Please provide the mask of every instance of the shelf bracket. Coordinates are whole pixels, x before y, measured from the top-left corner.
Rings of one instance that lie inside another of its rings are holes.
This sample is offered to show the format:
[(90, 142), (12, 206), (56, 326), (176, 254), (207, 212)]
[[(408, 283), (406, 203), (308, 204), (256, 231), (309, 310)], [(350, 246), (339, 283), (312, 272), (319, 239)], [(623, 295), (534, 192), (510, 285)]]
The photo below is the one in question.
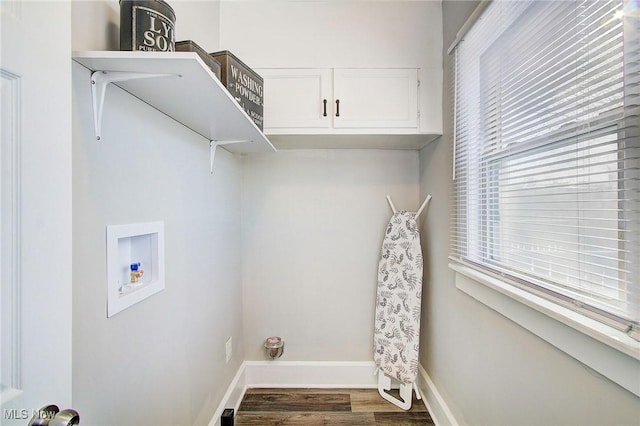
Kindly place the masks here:
[(182, 77), (178, 74), (159, 74), (132, 72), (102, 71), (94, 71), (91, 76), (91, 84), (94, 121), (94, 125), (96, 136), (96, 140), (100, 140), (102, 115), (107, 84), (111, 83), (136, 79), (150, 78), (167, 77)]
[(242, 143), (250, 143), (253, 141), (247, 140), (235, 140), (219, 141), (211, 140), (209, 145), (210, 147), (210, 173), (213, 174), (213, 168), (215, 155), (217, 147), (229, 144)]

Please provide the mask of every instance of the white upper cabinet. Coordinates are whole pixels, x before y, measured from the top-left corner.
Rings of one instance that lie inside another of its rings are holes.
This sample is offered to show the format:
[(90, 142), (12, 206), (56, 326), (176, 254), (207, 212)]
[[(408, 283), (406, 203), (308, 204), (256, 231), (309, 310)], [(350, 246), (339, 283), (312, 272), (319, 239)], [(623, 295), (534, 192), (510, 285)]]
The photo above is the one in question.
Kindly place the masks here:
[(265, 90), (264, 105), (264, 132), (269, 135), (367, 135), (419, 134), (418, 109), (418, 70), (409, 68), (383, 69), (354, 68), (336, 69), (309, 69), (258, 69), (257, 72), (263, 77)]
[(410, 129), (416, 133), (418, 129), (418, 82), (417, 69), (334, 69), (333, 74), (333, 127), (343, 129), (386, 129), (395, 131), (399, 129)]
[(331, 119), (327, 111), (330, 105), (332, 95), (331, 80), (331, 70), (327, 69), (258, 69), (258, 73), (264, 80), (264, 130), (275, 129), (292, 133), (302, 130), (321, 129), (329, 129), (331, 125)]
[(301, 1), (249, 0), (220, 2), (220, 43), (240, 57), (264, 79), (264, 131), (276, 148), (366, 148), (419, 149), (442, 134), (442, 9), (439, 1)]

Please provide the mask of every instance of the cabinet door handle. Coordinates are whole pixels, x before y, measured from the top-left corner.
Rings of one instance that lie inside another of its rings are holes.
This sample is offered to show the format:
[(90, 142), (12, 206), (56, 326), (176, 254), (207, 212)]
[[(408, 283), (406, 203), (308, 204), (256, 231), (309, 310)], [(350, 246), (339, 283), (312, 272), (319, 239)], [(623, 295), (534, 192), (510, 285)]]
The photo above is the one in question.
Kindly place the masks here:
[(339, 117), (340, 115), (339, 108), (340, 104), (340, 100), (338, 99), (336, 99), (336, 117)]
[(327, 99), (323, 99), (323, 116), (326, 117), (327, 115)]

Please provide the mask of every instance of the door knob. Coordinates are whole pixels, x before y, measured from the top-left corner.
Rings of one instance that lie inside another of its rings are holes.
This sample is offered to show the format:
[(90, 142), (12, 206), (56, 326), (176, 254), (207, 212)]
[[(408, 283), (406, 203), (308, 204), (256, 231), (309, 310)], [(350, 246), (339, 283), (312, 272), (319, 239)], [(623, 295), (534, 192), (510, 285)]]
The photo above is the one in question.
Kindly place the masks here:
[(58, 406), (54, 405), (48, 405), (43, 407), (35, 413), (28, 424), (28, 426), (71, 426), (78, 425), (80, 421), (79, 413), (75, 410), (71, 409), (67, 409), (60, 411)]
[(50, 421), (48, 426), (70, 426), (79, 425), (80, 421), (79, 413), (72, 409), (65, 409), (56, 414), (54, 418)]
[(36, 412), (34, 412), (33, 416), (29, 422), (27, 426), (46, 426), (49, 424), (50, 420), (54, 418), (59, 411), (59, 407), (55, 405), (48, 405), (43, 407)]

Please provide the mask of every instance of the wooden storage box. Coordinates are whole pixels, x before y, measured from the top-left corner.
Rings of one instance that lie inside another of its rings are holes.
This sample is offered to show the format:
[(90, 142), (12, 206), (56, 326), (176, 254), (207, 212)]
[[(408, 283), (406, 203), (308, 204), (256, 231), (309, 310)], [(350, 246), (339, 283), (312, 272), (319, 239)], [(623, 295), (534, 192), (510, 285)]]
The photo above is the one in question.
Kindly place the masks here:
[(221, 81), (227, 88), (227, 89), (254, 122), (260, 130), (263, 130), (263, 78), (241, 61), (229, 51), (222, 51), (209, 54), (214, 58), (221, 63)]
[(216, 76), (220, 81), (221, 77), (221, 67), (220, 63), (203, 49), (194, 42), (190, 40), (180, 41), (175, 43), (175, 51), (188, 52), (196, 52), (199, 56), (211, 70)]

